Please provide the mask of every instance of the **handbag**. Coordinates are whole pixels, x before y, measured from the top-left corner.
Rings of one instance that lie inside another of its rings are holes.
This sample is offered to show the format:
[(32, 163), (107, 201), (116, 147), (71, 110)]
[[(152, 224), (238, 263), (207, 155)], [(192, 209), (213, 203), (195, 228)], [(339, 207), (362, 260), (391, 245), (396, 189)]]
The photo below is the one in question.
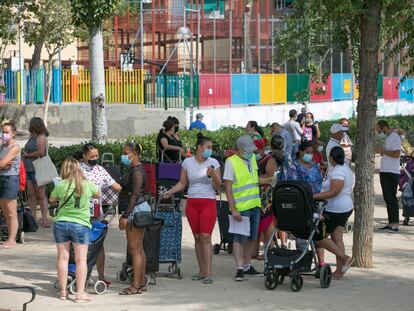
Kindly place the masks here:
[(30, 209), (26, 208), (24, 208), (23, 211), (23, 231), (26, 232), (37, 232), (38, 228), (38, 226), (34, 218)]
[(46, 147), (46, 155), (33, 161), (33, 165), (35, 170), (35, 174), (36, 182), (38, 186), (43, 186), (48, 184), (52, 182), (54, 177), (58, 177), (58, 174), (56, 168), (48, 154), (48, 147)]
[(150, 207), (146, 201), (143, 202), (135, 206), (134, 211), (133, 220), (132, 218), (132, 223), (135, 228), (145, 228), (150, 227), (154, 225), (154, 218)]

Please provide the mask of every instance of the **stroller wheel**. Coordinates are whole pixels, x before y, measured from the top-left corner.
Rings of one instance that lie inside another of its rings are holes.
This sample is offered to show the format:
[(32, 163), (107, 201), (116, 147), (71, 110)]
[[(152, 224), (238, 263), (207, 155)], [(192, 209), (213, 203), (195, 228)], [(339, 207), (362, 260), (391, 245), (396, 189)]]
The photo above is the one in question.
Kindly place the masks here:
[(120, 270), (117, 274), (117, 281), (120, 283), (125, 282), (127, 280), (127, 276), (125, 274), (123, 270)]
[(265, 287), (269, 290), (274, 290), (277, 288), (278, 284), (278, 272), (276, 272), (272, 270), (271, 270), (267, 272), (265, 279)]
[(320, 284), (322, 288), (329, 288), (331, 283), (332, 277), (332, 273), (331, 268), (329, 264), (326, 264), (322, 266), (320, 272)]
[(24, 233), (22, 230), (19, 235), (18, 233), (18, 237), (16, 242), (20, 244), (24, 244)]
[(233, 252), (233, 245), (232, 244), (228, 244), (227, 251), (230, 256)]
[(95, 292), (99, 295), (104, 294), (106, 292), (107, 286), (105, 282), (103, 281), (97, 281), (95, 284)]
[(218, 255), (220, 252), (221, 248), (220, 244), (215, 244), (213, 249), (213, 253), (216, 255)]
[(183, 273), (182, 275), (181, 270), (178, 266), (177, 271), (177, 275), (180, 280), (183, 279)]
[(75, 280), (73, 280), (68, 287), (69, 292), (71, 295), (75, 295), (76, 293), (76, 284)]
[(279, 285), (282, 285), (284, 283), (285, 277), (284, 275), (278, 272), (277, 273), (277, 281)]
[(291, 290), (294, 292), (298, 292), (302, 289), (303, 285), (303, 278), (297, 273), (296, 273), (291, 277), (290, 284)]
[(353, 225), (351, 223), (347, 223), (345, 229), (345, 230), (347, 233), (352, 232), (353, 229)]

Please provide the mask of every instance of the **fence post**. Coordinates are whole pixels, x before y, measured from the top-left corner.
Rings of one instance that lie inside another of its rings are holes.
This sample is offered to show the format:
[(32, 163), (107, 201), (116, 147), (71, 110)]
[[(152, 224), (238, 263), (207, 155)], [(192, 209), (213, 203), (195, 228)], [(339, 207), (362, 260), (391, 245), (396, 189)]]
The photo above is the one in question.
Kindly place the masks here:
[(168, 106), (167, 91), (167, 76), (164, 72), (164, 109), (167, 110), (168, 110)]

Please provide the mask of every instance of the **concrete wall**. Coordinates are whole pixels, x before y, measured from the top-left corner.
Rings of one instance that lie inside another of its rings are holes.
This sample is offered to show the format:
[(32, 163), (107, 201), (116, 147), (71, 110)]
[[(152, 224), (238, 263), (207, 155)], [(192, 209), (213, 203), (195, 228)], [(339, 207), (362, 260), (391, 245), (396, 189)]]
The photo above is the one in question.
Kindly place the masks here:
[[(238, 126), (246, 126), (247, 122), (251, 120), (255, 120), (262, 126), (275, 122), (283, 124), (289, 119), (288, 115), (290, 109), (296, 109), (300, 112), (301, 105), (289, 104), (283, 105), (274, 105), (250, 106), (227, 108), (206, 109), (194, 111), (194, 115), (198, 112), (202, 112), (204, 116), (204, 122), (209, 130), (216, 130), (223, 126), (235, 125)], [(343, 117), (350, 118), (356, 110), (357, 100), (348, 100), (346, 101), (339, 101), (315, 103), (308, 104), (309, 111), (313, 113), (316, 121), (331, 120), (337, 120)], [(406, 101), (385, 101), (379, 98), (377, 114), (379, 116), (408, 115), (414, 115), (414, 104)], [(187, 120), (189, 120), (189, 111), (187, 111)]]
[[(174, 111), (154, 110), (142, 111), (140, 105), (116, 104), (107, 105), (106, 113), (107, 113), (108, 133), (109, 139), (125, 138), (132, 135), (141, 135), (156, 132), (162, 127), (163, 122), (169, 115), (177, 117), (180, 121), (180, 126), (187, 126), (184, 111)], [(65, 104), (61, 106), (53, 105), (49, 107), (48, 122), (48, 127), (52, 137), (82, 138), (91, 139), (91, 110), (89, 104)], [(5, 115), (6, 118), (15, 120), (19, 131), (28, 131), (29, 123), (30, 119), (35, 116), (42, 117), (43, 113), (42, 106), (29, 105), (23, 106), (19, 106), (15, 104), (9, 104), (5, 105), (0, 105), (0, 116)]]

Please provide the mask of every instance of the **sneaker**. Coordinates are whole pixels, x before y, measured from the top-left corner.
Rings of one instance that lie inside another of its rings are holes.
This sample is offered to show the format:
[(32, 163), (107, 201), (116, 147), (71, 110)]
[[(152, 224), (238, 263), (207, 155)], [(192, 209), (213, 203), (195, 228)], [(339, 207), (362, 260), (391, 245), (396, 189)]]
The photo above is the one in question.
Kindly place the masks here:
[(322, 266), (320, 265), (319, 264), (316, 268), (315, 274), (315, 278), (319, 279), (320, 278), (320, 274)]
[(235, 281), (239, 282), (244, 281), (244, 273), (242, 269), (237, 269), (237, 272), (235, 277)]
[(393, 228), (389, 225), (385, 225), (387, 226), (381, 227), (380, 226), (379, 230), (389, 230)]
[(391, 228), (387, 231), (390, 233), (399, 233), (399, 228), (397, 227), (393, 227), (395, 228)]
[(264, 275), (264, 274), (259, 272), (256, 270), (255, 269), (253, 266), (249, 266), (251, 267), (246, 271), (244, 271), (244, 274), (252, 276), (257, 276), (259, 277)]

